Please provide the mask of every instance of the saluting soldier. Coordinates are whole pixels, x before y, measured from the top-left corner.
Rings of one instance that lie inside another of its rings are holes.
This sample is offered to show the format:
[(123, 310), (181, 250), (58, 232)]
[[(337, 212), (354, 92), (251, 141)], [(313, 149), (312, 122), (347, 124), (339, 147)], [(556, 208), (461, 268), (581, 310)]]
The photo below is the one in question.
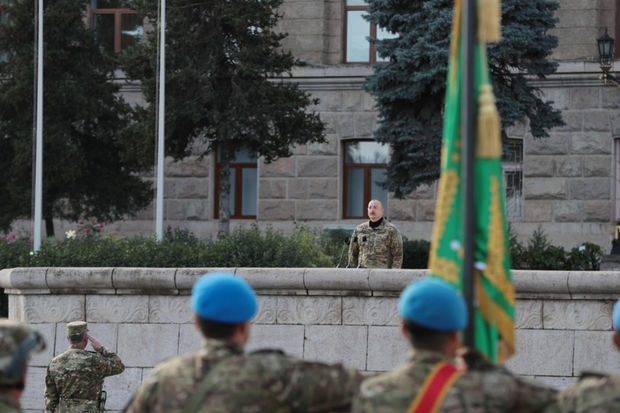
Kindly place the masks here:
[[(584, 372), (576, 383), (560, 394), (559, 399), (562, 412), (568, 413), (603, 412), (620, 412), (620, 375), (608, 375), (588, 372)], [(616, 348), (620, 350), (620, 301), (617, 301), (614, 307), (612, 319), (614, 328), (613, 343)]]
[(471, 351), (464, 357), (468, 371), (459, 370), (453, 363), (460, 347), (460, 333), (467, 325), (467, 308), (463, 299), (451, 285), (440, 280), (427, 278), (410, 284), (402, 293), (398, 305), (399, 311), (403, 318), (401, 332), (411, 343), (413, 352), (408, 362), (395, 370), (369, 379), (362, 383), (359, 395), (355, 398), (352, 411), (370, 413), (436, 412), (441, 413), (517, 413), (556, 412), (555, 390), (520, 379), (504, 368), (487, 361), (478, 353)]
[(191, 307), (195, 313), (195, 324), (205, 338), (202, 349), (192, 354), (176, 357), (162, 363), (146, 378), (124, 411), (129, 413), (226, 412), (310, 412), (349, 411), (351, 400), (361, 381), (361, 376), (357, 371), (338, 365), (330, 365), (302, 360), (287, 356), (280, 351), (268, 350), (245, 354), (243, 348), (249, 336), (251, 318), (256, 314), (258, 305), (255, 293), (245, 280), (226, 273), (213, 273), (202, 276), (192, 288)]
[(382, 203), (378, 200), (371, 200), (368, 205), (367, 211), (369, 220), (357, 226), (353, 232), (349, 246), (348, 259), (348, 267), (388, 268), (394, 268), (398, 269), (402, 267), (403, 255), (403, 244), (402, 237), (397, 228), (383, 217), (384, 211)]
[[(70, 343), (69, 349), (52, 359), (47, 369), (45, 395), (46, 412), (71, 413), (92, 413), (103, 412), (105, 400), (105, 394), (102, 390), (104, 377), (120, 374), (125, 368), (120, 358), (114, 353), (106, 349), (93, 337), (88, 334), (87, 323), (83, 321), (75, 321), (67, 324), (67, 337)], [(95, 352), (85, 350), (89, 341)]]
[(25, 385), (26, 373), (28, 360), (31, 353), (43, 351), (45, 347), (45, 343), (39, 332), (24, 324), (6, 319), (0, 319), (0, 412), (5, 413), (17, 413), (21, 411), (20, 398), (23, 392)]

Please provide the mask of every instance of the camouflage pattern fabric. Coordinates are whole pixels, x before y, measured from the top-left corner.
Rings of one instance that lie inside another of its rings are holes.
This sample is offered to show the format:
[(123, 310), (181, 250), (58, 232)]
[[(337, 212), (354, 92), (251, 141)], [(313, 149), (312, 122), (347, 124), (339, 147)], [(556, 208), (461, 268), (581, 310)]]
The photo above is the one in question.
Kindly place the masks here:
[[(512, 413), (536, 412), (555, 413), (559, 412), (555, 399), (556, 391), (552, 389), (517, 378), (504, 368), (485, 362), (470, 369), (455, 381), (448, 391), (444, 401), (436, 413)], [(390, 372), (368, 379), (362, 383), (360, 391), (353, 403), (352, 413), (402, 413), (407, 411), (428, 374), (438, 361), (452, 361), (440, 353), (428, 351), (416, 351), (406, 364)]]
[(567, 413), (582, 413), (586, 412), (599, 413), (620, 412), (620, 376), (615, 376), (583, 377), (559, 395), (559, 402), (562, 412)]
[[(19, 383), (23, 372), (21, 367), (26, 368), (28, 357), (32, 352), (41, 352), (45, 347), (45, 343), (43, 338), (38, 331), (31, 327), (22, 323), (4, 318), (0, 318), (0, 386), (10, 386)], [(22, 353), (24, 350), (23, 345), (27, 343), (29, 339), (31, 341), (25, 354), (20, 355), (24, 358), (18, 364), (19, 368), (15, 375), (7, 373), (6, 369), (12, 365), (15, 369), (15, 357), (18, 356), (18, 349), (22, 346)]]
[(5, 393), (0, 392), (0, 413), (19, 413), (21, 410), (19, 399), (13, 397)]
[(124, 366), (119, 357), (114, 353), (102, 348), (100, 353), (80, 349), (71, 348), (55, 357), (50, 363), (47, 369), (45, 395), (46, 412), (77, 413), (98, 413), (98, 400), (105, 377), (118, 374), (124, 370)]
[(260, 412), (281, 413), (297, 411), (314, 412), (349, 411), (351, 401), (358, 388), (362, 378), (358, 371), (346, 369), (339, 365), (328, 365), (300, 360), (275, 351), (267, 351), (245, 354), (242, 347), (207, 338), (202, 349), (195, 353), (174, 358), (160, 364), (145, 380), (124, 411), (130, 413), (180, 413), (194, 391), (205, 378), (209, 383), (198, 413), (203, 412), (215, 413)]
[(403, 255), (403, 243), (401, 234), (395, 226), (383, 218), (381, 224), (376, 228), (371, 228), (369, 222), (362, 223), (356, 227), (352, 235), (349, 247), (348, 260), (349, 267), (356, 267), (361, 266), (371, 268), (394, 268), (398, 269), (402, 267)]

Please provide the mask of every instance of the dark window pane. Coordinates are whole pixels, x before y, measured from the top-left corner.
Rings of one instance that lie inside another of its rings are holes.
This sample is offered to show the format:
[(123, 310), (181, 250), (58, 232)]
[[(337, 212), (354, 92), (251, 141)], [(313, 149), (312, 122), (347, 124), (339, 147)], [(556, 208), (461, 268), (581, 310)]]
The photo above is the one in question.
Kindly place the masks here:
[(94, 14), (94, 26), (96, 38), (97, 43), (107, 51), (114, 53), (114, 14)]
[(235, 214), (235, 183), (236, 171), (233, 167), (230, 170), (230, 184), (229, 205), (229, 212), (231, 216)]
[(122, 8), (121, 0), (93, 0), (92, 5), (93, 8)]
[(388, 162), (389, 154), (389, 146), (373, 141), (358, 141), (356, 142), (350, 142), (345, 144), (345, 163), (377, 164), (383, 164)]
[(142, 19), (138, 15), (134, 14), (121, 14), (121, 48), (129, 47), (141, 42), (143, 36), (143, 32)]
[(365, 216), (363, 207), (364, 199), (364, 173), (363, 169), (353, 168), (347, 168), (347, 208), (346, 215), (349, 216), (354, 217)]
[(257, 186), (257, 168), (242, 168), (242, 197), (241, 214), (244, 216), (256, 215)]

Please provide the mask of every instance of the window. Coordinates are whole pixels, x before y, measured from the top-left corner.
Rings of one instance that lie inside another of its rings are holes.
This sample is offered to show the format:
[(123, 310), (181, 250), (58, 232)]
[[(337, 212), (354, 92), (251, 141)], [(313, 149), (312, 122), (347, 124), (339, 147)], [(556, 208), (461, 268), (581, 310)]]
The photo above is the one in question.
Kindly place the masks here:
[[(255, 219), (257, 206), (257, 163), (255, 155), (246, 150), (241, 150), (236, 153), (234, 158), (230, 164), (230, 195), (229, 204), (230, 218), (241, 219)], [(218, 151), (217, 155), (215, 171), (215, 200), (214, 204), (215, 218), (219, 218), (219, 173), (220, 151)]]
[(389, 146), (373, 141), (346, 141), (344, 145), (344, 166), (343, 170), (344, 184), (344, 198), (343, 219), (361, 219), (366, 218), (366, 211), (368, 203), (373, 199), (381, 200), (387, 215), (387, 190), (380, 185), (386, 178), (386, 164), (389, 158)]
[(390, 59), (381, 59), (375, 50), (375, 46), (367, 40), (368, 36), (379, 39), (383, 39), (393, 37), (389, 32), (365, 20), (363, 16), (367, 14), (368, 10), (368, 6), (365, 0), (346, 0), (345, 11), (346, 20), (345, 21), (345, 62), (350, 63), (354, 62), (367, 63), (385, 62)]
[(141, 41), (143, 37), (143, 23), (141, 18), (137, 15), (135, 11), (130, 9), (121, 7), (121, 0), (92, 0), (91, 7), (91, 25), (94, 29), (96, 38), (99, 45), (109, 52), (119, 53), (124, 48), (135, 44)]
[(503, 172), (505, 193), (506, 213), (508, 217), (522, 217), (522, 175), (523, 153), (523, 142), (519, 139), (508, 139), (504, 152), (503, 161)]

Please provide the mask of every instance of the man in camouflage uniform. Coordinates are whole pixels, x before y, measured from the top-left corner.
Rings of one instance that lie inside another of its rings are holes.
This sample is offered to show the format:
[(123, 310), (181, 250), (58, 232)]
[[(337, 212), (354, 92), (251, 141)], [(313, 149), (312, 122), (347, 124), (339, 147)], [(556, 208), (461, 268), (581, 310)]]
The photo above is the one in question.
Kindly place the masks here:
[(160, 364), (143, 383), (124, 410), (129, 413), (234, 412), (259, 412), (282, 413), (295, 411), (322, 412), (349, 410), (353, 395), (358, 390), (361, 377), (357, 371), (346, 369), (339, 365), (328, 365), (296, 359), (273, 349), (244, 354), (243, 347), (249, 336), (251, 318), (256, 314), (258, 306), (256, 295), (248, 283), (242, 279), (226, 273), (212, 273), (201, 277), (192, 289), (191, 305), (195, 313), (195, 324), (205, 338), (202, 349), (192, 354), (173, 358)]
[(401, 268), (403, 259), (403, 246), (402, 237), (397, 228), (383, 217), (384, 209), (380, 200), (370, 200), (367, 211), (370, 220), (361, 224), (356, 227), (352, 235), (349, 247), (348, 258), (348, 267), (389, 268)]
[(41, 352), (45, 347), (45, 343), (41, 335), (35, 330), (21, 323), (5, 319), (0, 319), (0, 413), (16, 413), (21, 411), (20, 398), (24, 389), (28, 359), (32, 352)]
[[(620, 375), (608, 375), (584, 372), (576, 383), (560, 394), (559, 400), (562, 412), (569, 413), (578, 413), (591, 412), (595, 413), (620, 412)], [(620, 301), (617, 301), (614, 307), (612, 319), (614, 328), (613, 341), (615, 347), (620, 349)]]
[[(492, 364), (476, 351), (469, 351), (464, 357), (467, 371), (459, 370), (453, 363), (460, 346), (460, 333), (467, 325), (467, 308), (463, 299), (450, 284), (436, 279), (428, 278), (411, 283), (401, 294), (398, 307), (404, 320), (400, 331), (410, 342), (414, 351), (406, 364), (392, 371), (366, 380), (354, 401), (352, 411), (356, 413), (396, 413), (424, 411), (463, 413), (557, 412), (555, 401), (556, 391), (518, 378), (502, 367)], [(443, 378), (435, 374), (439, 370), (449, 372), (452, 376)], [(425, 404), (426, 410), (418, 410)]]
[[(124, 365), (116, 354), (107, 350), (93, 337), (88, 334), (87, 323), (83, 321), (75, 321), (67, 324), (67, 337), (70, 343), (70, 349), (52, 359), (47, 369), (45, 395), (46, 412), (73, 413), (96, 413), (104, 410), (101, 402), (103, 381), (105, 377), (119, 374), (124, 371)], [(89, 340), (95, 352), (85, 350)]]

